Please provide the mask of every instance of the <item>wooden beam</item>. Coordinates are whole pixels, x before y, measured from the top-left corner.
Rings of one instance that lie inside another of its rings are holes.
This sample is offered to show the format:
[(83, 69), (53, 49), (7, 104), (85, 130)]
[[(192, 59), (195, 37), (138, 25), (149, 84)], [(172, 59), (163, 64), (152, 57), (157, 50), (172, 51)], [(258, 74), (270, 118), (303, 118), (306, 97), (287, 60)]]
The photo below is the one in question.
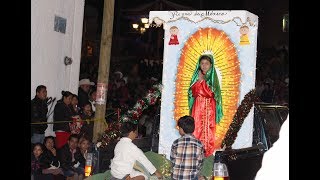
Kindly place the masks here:
[[(102, 24), (101, 43), (100, 48), (99, 69), (98, 73), (97, 92), (97, 99), (95, 119), (99, 121), (95, 121), (94, 125), (93, 138), (93, 142), (97, 142), (97, 141), (100, 136), (107, 128), (105, 118), (106, 108), (108, 83), (111, 53), (112, 37), (113, 30), (114, 8), (115, 0), (104, 0), (103, 20)], [(98, 101), (99, 97), (103, 97), (104, 101)], [(104, 87), (102, 92), (100, 87)]]

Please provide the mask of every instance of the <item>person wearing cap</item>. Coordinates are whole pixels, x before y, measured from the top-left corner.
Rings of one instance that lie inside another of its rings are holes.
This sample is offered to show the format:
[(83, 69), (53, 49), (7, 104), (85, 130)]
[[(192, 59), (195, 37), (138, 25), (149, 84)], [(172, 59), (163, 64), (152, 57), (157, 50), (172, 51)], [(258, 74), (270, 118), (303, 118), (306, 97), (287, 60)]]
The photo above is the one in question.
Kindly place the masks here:
[(95, 85), (95, 83), (90, 81), (89, 79), (82, 79), (79, 81), (78, 98), (79, 102), (78, 103), (79, 107), (82, 107), (83, 106), (85, 102), (89, 101), (89, 97), (88, 95), (90, 88), (90, 86)]
[(116, 86), (116, 88), (119, 88), (121, 85), (121, 81), (123, 78), (123, 74), (121, 73), (123, 72), (118, 71), (114, 72), (114, 83)]
[(123, 76), (122, 72), (118, 71), (114, 72), (114, 73), (116, 77), (116, 80), (120, 80), (119, 79), (123, 78)]

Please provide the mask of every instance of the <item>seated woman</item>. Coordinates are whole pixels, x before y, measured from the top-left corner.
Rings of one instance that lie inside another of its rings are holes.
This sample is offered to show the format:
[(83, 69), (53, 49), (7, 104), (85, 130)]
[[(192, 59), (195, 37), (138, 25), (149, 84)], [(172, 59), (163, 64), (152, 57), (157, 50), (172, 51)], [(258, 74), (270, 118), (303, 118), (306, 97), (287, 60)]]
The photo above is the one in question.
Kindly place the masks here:
[(80, 151), (84, 158), (87, 159), (87, 155), (90, 151), (91, 153), (90, 148), (90, 144), (91, 144), (89, 139), (87, 138), (89, 137), (83, 136), (82, 136), (79, 141), (79, 145)]
[(53, 176), (49, 174), (43, 174), (42, 172), (43, 166), (42, 162), (43, 156), (43, 152), (44, 148), (42, 144), (40, 143), (36, 143), (33, 148), (33, 151), (31, 155), (31, 177), (33, 180), (48, 179), (53, 180)]
[[(87, 136), (82, 136), (81, 138), (80, 136), (79, 144), (80, 152), (87, 161), (88, 153), (92, 153), (92, 167), (91, 172), (96, 173), (98, 173), (99, 169), (98, 162), (99, 160), (95, 150), (94, 151), (93, 145)], [(110, 144), (107, 145), (110, 146)]]
[(54, 137), (52, 136), (46, 136), (43, 143), (45, 147), (43, 153), (43, 157), (41, 163), (43, 168), (42, 173), (45, 174), (52, 174), (55, 176), (63, 175), (63, 172), (61, 168), (60, 167), (60, 163), (56, 156), (56, 151), (54, 141)]

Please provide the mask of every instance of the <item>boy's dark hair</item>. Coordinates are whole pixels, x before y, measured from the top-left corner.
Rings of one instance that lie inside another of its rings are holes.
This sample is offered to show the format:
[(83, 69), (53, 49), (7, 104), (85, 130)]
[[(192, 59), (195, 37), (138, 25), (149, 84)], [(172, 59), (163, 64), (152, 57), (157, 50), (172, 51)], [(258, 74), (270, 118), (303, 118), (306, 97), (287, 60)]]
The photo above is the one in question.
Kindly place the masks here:
[(76, 138), (79, 142), (79, 138), (77, 134), (71, 134), (68, 139), (69, 142), (72, 138)]
[(131, 122), (124, 122), (121, 126), (120, 132), (121, 132), (122, 137), (128, 137), (129, 133), (132, 131), (136, 131), (138, 127), (138, 124), (135, 124)]
[(194, 119), (192, 116), (186, 116), (188, 115), (181, 117), (178, 121), (178, 126), (183, 129), (184, 133), (189, 134), (193, 133), (195, 128)]
[(46, 89), (46, 86), (42, 85), (38, 85), (40, 86), (37, 86), (36, 91), (36, 93), (40, 92), (42, 89)]

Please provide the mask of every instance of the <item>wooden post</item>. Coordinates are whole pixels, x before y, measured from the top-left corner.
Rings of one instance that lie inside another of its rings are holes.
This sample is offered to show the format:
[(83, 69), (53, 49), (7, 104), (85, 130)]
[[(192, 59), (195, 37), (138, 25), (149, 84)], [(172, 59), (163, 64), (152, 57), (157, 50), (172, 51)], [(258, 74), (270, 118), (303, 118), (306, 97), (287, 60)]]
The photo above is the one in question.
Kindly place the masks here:
[[(104, 0), (104, 8), (103, 13), (102, 30), (101, 37), (100, 54), (99, 63), (98, 80), (97, 85), (101, 84), (106, 86), (103, 87), (106, 87), (104, 93), (105, 100), (104, 103), (96, 104), (96, 108), (95, 117), (96, 120), (94, 124), (93, 137), (93, 142), (97, 142), (98, 139), (102, 132), (106, 131), (105, 118), (106, 106), (107, 98), (107, 94), (109, 74), (110, 64), (111, 52), (112, 38), (113, 28), (114, 10), (114, 6), (115, 0)], [(99, 87), (97, 87), (97, 96), (99, 92)]]

